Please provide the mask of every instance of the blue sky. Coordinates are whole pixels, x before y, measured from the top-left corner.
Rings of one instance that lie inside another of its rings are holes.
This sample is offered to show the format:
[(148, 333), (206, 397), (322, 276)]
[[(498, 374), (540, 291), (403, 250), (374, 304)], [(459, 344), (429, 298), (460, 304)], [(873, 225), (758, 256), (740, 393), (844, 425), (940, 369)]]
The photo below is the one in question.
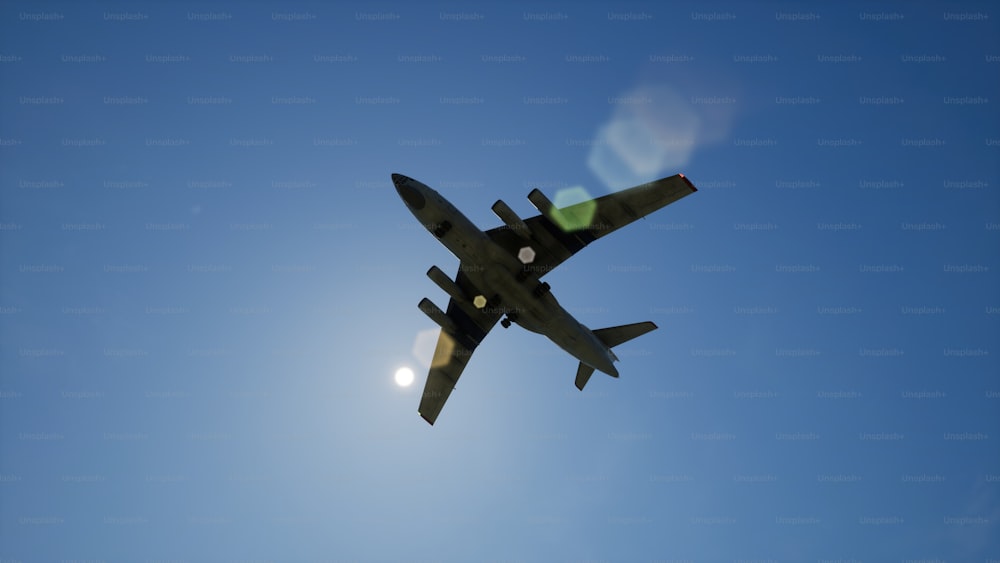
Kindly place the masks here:
[[(0, 14), (0, 561), (976, 561), (1000, 559), (1000, 365), (1000, 194), (1000, 43), (995, 8), (985, 3), (530, 3), (1, 3)], [(477, 352), (434, 428), (415, 414), (425, 376), (418, 336), (436, 328), (415, 306), (424, 295), (444, 307), (447, 296), (423, 274), (431, 264), (454, 273), (458, 261), (418, 225), (391, 187), (390, 172), (407, 174), (435, 188), (485, 230), (500, 224), (489, 208), (500, 197), (525, 218), (536, 212), (524, 196), (537, 186), (551, 198), (578, 186), (595, 196), (683, 171), (700, 192), (590, 246), (546, 278), (560, 302), (592, 329), (652, 319), (660, 329), (618, 348), (620, 380), (596, 374), (582, 394), (572, 386), (577, 362), (547, 340), (518, 328), (494, 330)], [(403, 365), (418, 373), (410, 388), (395, 386), (392, 373)]]

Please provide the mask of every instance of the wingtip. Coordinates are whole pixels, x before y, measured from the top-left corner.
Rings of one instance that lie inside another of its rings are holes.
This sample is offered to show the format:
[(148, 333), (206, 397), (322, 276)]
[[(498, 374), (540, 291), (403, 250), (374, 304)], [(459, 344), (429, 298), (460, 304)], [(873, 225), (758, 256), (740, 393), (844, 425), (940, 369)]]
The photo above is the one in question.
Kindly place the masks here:
[(693, 184), (684, 174), (681, 173), (677, 175), (689, 186), (692, 191), (693, 192), (699, 191), (698, 190)]
[(420, 412), (418, 410), (418, 415), (426, 421), (429, 425), (433, 426), (434, 424), (434, 420), (432, 420)]

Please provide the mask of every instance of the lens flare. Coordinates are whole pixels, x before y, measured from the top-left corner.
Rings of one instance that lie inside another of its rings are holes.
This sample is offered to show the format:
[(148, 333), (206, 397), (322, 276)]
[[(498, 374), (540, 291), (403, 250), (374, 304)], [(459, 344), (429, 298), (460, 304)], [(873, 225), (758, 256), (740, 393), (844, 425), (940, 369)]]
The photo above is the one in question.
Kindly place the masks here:
[(414, 382), (414, 371), (408, 367), (400, 367), (395, 373), (394, 378), (397, 385), (401, 387), (408, 387)]

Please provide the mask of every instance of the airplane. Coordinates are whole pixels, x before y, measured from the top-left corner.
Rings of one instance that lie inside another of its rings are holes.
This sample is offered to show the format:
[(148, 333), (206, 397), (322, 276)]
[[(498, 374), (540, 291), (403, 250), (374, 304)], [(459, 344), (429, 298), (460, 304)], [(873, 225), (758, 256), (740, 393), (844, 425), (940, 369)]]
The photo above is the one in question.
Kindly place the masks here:
[(682, 173), (558, 209), (538, 188), (526, 196), (541, 214), (523, 220), (505, 203), (498, 199), (491, 208), (505, 225), (483, 232), (435, 190), (418, 181), (395, 172), (390, 177), (400, 197), (419, 222), (461, 261), (454, 280), (434, 265), (426, 273), (450, 298), (445, 313), (425, 296), (418, 305), (441, 329), (417, 414), (433, 426), (474, 351), (499, 320), (504, 329), (513, 324), (545, 336), (580, 362), (574, 385), (582, 391), (595, 370), (617, 378), (619, 374), (613, 363), (619, 360), (611, 348), (658, 328), (652, 321), (592, 330), (580, 323), (556, 301), (549, 284), (539, 279), (590, 243), (698, 190)]

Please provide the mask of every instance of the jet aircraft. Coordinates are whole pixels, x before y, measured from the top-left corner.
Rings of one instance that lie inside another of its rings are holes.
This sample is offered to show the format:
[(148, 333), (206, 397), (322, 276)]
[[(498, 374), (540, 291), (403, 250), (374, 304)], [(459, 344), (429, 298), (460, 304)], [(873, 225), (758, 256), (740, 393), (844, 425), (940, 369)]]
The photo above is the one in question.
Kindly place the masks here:
[(595, 370), (618, 378), (613, 347), (658, 328), (652, 321), (592, 330), (580, 323), (559, 304), (542, 277), (588, 244), (698, 190), (682, 173), (559, 209), (538, 188), (531, 191), (527, 197), (541, 214), (523, 220), (500, 199), (491, 208), (505, 225), (483, 232), (435, 190), (420, 182), (400, 174), (391, 174), (397, 192), (414, 216), (461, 261), (454, 280), (435, 265), (426, 274), (451, 297), (445, 312), (425, 297), (418, 305), (441, 329), (417, 414), (433, 425), (475, 350), (498, 320), (505, 329), (512, 323), (545, 336), (579, 361), (575, 384), (581, 392)]

